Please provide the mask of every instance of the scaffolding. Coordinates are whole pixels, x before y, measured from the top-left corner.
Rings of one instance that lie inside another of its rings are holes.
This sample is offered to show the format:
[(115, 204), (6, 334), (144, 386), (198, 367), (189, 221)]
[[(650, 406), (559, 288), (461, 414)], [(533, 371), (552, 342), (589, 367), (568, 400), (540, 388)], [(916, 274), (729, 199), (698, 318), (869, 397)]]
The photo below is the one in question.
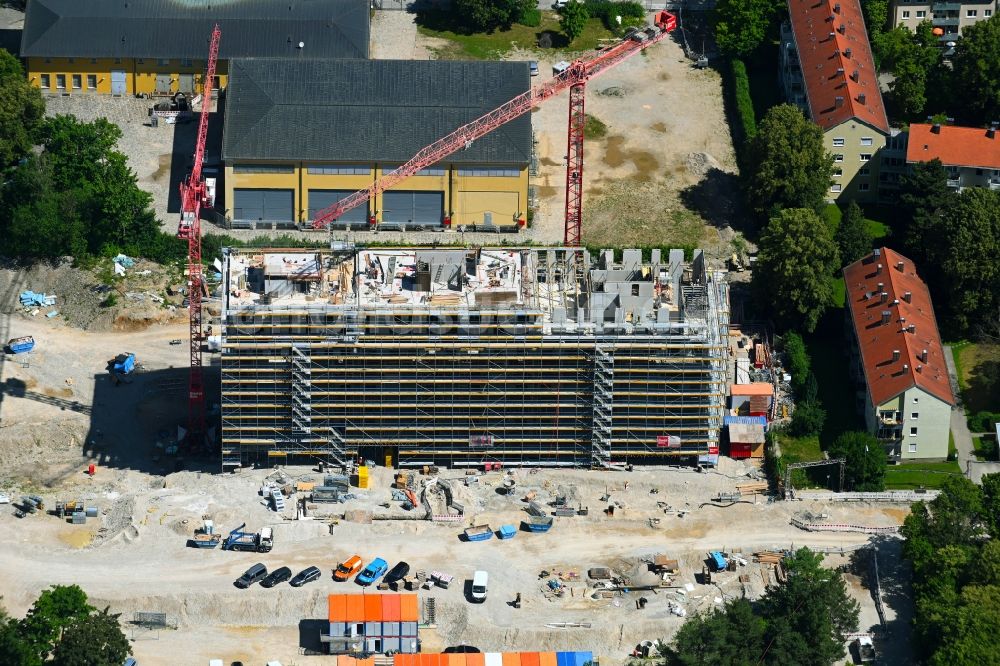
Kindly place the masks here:
[(645, 262), (638, 250), (602, 251), (597, 258), (577, 248), (375, 248), (321, 251), (295, 249), (227, 250), (223, 273), (222, 358), (222, 455), (224, 467), (319, 461), (342, 464), (358, 457), (406, 466), (428, 465), (477, 466), (488, 459), (509, 465), (594, 467), (691, 459), (717, 454), (726, 386), (725, 341), (728, 330), (728, 290), (720, 275), (710, 273), (699, 250), (688, 263), (679, 249), (662, 258), (655, 249)]

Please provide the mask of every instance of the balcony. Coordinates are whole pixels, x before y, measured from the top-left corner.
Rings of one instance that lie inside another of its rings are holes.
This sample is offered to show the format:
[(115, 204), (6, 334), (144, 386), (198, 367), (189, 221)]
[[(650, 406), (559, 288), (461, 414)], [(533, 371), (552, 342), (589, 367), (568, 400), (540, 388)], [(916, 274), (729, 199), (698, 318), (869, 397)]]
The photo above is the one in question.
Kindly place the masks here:
[(932, 3), (931, 7), (931, 11), (935, 13), (940, 12), (960, 12), (962, 9), (962, 3), (950, 2), (941, 2), (937, 3)]
[(990, 190), (1000, 190), (1000, 179), (995, 178), (990, 180), (988, 185)]
[(935, 27), (940, 27), (944, 28), (949, 27), (959, 27), (959, 17), (957, 16), (950, 17), (934, 18), (933, 17), (932, 24)]
[(961, 178), (949, 178), (945, 181), (948, 187), (957, 188), (961, 187)]

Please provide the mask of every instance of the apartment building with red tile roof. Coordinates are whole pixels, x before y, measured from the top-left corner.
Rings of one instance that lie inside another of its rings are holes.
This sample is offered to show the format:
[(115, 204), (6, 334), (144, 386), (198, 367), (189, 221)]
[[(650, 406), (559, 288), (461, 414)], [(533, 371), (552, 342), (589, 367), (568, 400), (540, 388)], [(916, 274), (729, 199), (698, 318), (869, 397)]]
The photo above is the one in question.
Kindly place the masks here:
[(949, 185), (961, 189), (965, 187), (987, 187), (1000, 190), (1000, 133), (996, 128), (985, 129), (938, 124), (924, 124), (916, 123), (909, 126), (906, 156), (907, 165), (939, 159), (949, 172)]

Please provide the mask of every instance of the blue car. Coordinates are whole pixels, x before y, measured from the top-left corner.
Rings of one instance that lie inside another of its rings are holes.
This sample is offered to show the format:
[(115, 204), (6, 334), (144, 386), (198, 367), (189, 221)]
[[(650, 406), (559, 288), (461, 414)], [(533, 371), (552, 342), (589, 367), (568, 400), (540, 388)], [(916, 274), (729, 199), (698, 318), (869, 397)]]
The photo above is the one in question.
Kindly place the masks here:
[(357, 576), (355, 580), (360, 585), (368, 586), (372, 584), (378, 579), (385, 574), (388, 568), (388, 564), (383, 558), (376, 558), (360, 573)]

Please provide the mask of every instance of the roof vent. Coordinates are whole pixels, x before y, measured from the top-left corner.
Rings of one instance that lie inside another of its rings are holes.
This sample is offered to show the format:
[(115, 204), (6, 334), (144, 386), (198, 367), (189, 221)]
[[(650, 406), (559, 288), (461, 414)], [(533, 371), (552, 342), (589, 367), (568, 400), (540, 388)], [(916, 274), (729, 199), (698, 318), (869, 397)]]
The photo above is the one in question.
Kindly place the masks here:
[(886, 303), (887, 301), (888, 293), (884, 291), (883, 290), (880, 294), (880, 302), (882, 303)]
[(856, 69), (852, 71), (851, 77), (855, 82), (859, 82), (860, 78), (860, 74), (858, 69)]
[(836, 3), (834, 6), (834, 12), (838, 14), (842, 13), (841, 12), (841, 7), (840, 3)]
[(903, 294), (903, 300), (908, 303), (912, 303), (912, 293), (908, 291)]
[(844, 52), (844, 56), (848, 59), (852, 57), (852, 48), (848, 47)]
[(941, 124), (939, 123), (934, 123), (931, 129), (932, 133), (939, 134), (940, 134), (941, 130)]
[(917, 373), (921, 373), (922, 371), (922, 367), (921, 365), (917, 365), (915, 368), (915, 370)]
[(897, 261), (896, 267), (899, 272), (904, 272), (905, 264), (903, 261), (899, 261), (898, 263)]
[(987, 129), (986, 136), (991, 139), (994, 139), (996, 135), (996, 132), (1000, 123), (995, 121), (991, 123), (989, 128)]
[(879, 282), (877, 285), (878, 288), (880, 292), (884, 289), (884, 284), (883, 282)]
[(829, 40), (834, 40), (836, 36), (836, 33), (834, 32), (829, 32), (828, 35)]
[[(877, 263), (876, 275), (880, 275), (884, 266), (880, 262), (878, 265)], [(876, 250), (876, 254), (878, 252), (878, 250)], [(877, 254), (876, 255), (876, 256), (880, 256)], [(843, 98), (839, 98), (837, 99), (841, 99)]]
[(841, 34), (845, 34), (846, 32), (846, 27), (843, 23), (838, 26), (838, 30)]
[[(843, 106), (844, 102), (844, 97), (840, 96), (835, 97), (835, 108), (840, 108)], [(838, 71), (843, 72), (843, 69)]]
[(869, 291), (866, 291), (865, 294), (865, 300), (869, 300), (872, 297), (873, 293)]
[(923, 349), (921, 353), (919, 358), (923, 363), (927, 363), (928, 361), (928, 351), (927, 349)]
[(866, 103), (866, 94), (864, 93), (860, 93), (857, 99), (860, 104), (865, 105)]
[(878, 259), (881, 255), (881, 248), (875, 248), (873, 251), (873, 256)]
[(905, 373), (909, 371), (909, 366), (908, 364), (904, 364), (902, 367), (902, 372)]
[(900, 360), (901, 354), (900, 350), (893, 350), (892, 353), (892, 362), (897, 362)]
[(914, 334), (915, 334), (915, 326), (914, 324), (910, 324), (906, 329), (909, 333)]
[(887, 310), (883, 310), (881, 314), (881, 324), (885, 325), (889, 323), (891, 316), (891, 312)]
[(894, 299), (892, 305), (894, 306), (898, 306), (899, 304), (899, 299)]

